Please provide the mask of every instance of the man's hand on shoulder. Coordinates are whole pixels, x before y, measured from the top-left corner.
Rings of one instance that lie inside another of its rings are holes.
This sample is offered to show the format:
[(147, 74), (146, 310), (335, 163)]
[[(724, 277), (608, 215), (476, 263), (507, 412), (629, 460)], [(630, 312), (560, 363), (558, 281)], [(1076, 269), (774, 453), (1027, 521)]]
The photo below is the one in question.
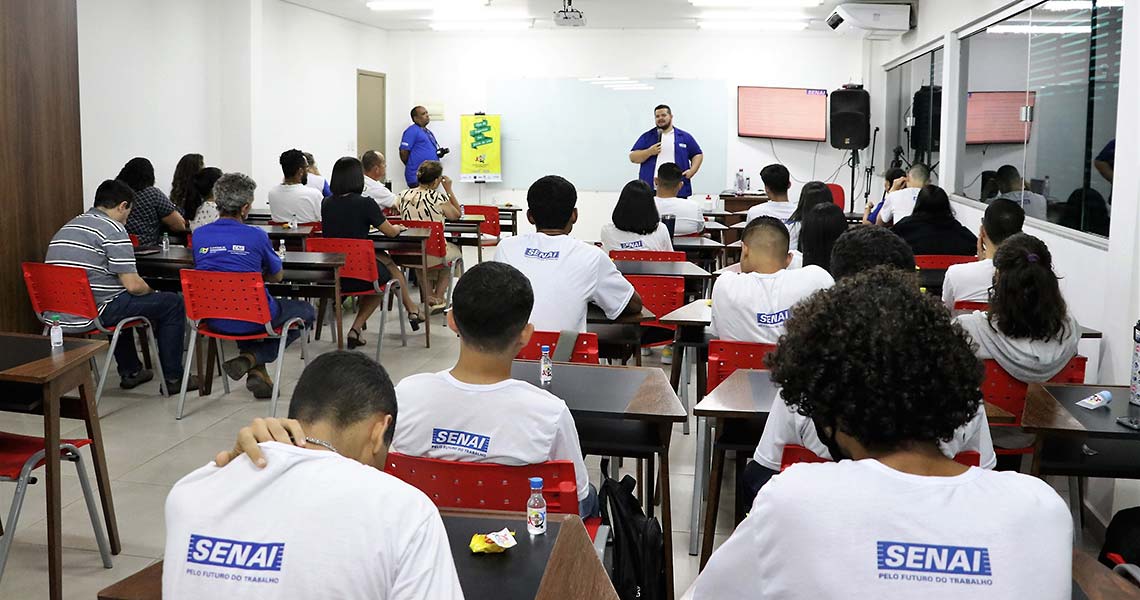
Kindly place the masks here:
[(251, 424), (239, 430), (233, 450), (219, 452), (215, 458), (215, 462), (218, 467), (224, 467), (242, 454), (248, 454), (253, 463), (259, 468), (264, 468), (267, 463), (258, 445), (262, 442), (273, 441), (305, 447), (305, 434), (299, 422), (293, 419), (263, 418), (255, 418)]

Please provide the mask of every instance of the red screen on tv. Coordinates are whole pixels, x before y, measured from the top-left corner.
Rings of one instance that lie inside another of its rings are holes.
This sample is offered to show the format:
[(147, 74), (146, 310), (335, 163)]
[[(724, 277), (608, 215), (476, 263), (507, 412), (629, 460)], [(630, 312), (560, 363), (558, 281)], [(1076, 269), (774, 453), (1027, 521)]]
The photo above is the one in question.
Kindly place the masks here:
[(996, 91), (994, 92), (969, 92), (967, 102), (966, 131), (966, 144), (989, 144), (1010, 143), (1023, 144), (1029, 142), (1030, 130), (1029, 123), (1021, 121), (1021, 107), (1035, 105), (1035, 92), (1015, 91), (1010, 92)]
[(821, 89), (754, 87), (738, 87), (738, 136), (826, 142), (827, 110), (827, 91)]

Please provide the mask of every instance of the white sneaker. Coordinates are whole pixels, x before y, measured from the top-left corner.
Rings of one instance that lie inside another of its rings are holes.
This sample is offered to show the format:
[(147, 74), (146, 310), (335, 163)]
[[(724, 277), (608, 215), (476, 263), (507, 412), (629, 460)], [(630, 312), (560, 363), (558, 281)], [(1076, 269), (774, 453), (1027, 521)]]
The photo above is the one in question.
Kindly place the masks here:
[(662, 364), (672, 364), (673, 358), (673, 353), (672, 348), (668, 347), (663, 347), (661, 354), (661, 360)]
[(652, 356), (653, 352), (652, 348), (646, 347), (642, 347), (641, 350), (641, 354), (643, 357), (647, 357)]

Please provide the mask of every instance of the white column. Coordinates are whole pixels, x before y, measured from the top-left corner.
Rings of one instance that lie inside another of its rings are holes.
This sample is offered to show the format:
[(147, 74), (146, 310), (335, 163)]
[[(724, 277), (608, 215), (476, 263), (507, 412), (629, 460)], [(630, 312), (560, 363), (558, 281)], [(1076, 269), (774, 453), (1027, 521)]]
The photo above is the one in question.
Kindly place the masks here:
[(964, 156), (965, 148), (966, 93), (968, 89), (968, 74), (964, 66), (969, 64), (968, 45), (963, 44), (956, 33), (951, 32), (946, 35), (944, 45), (942, 83), (943, 88), (942, 95), (943, 102), (940, 125), (941, 136), (940, 155), (941, 166), (939, 170), (941, 187), (950, 193), (961, 193), (963, 189), (963, 178), (957, 164), (960, 157)]

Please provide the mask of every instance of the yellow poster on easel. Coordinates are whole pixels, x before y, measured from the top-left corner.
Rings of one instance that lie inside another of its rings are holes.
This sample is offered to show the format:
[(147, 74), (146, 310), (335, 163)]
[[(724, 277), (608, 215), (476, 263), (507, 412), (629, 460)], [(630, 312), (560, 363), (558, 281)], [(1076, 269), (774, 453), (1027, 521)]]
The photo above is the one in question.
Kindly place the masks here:
[(460, 182), (502, 182), (501, 159), (501, 143), (502, 139), (500, 125), (501, 115), (461, 115), (460, 125), (461, 131), (461, 161)]

